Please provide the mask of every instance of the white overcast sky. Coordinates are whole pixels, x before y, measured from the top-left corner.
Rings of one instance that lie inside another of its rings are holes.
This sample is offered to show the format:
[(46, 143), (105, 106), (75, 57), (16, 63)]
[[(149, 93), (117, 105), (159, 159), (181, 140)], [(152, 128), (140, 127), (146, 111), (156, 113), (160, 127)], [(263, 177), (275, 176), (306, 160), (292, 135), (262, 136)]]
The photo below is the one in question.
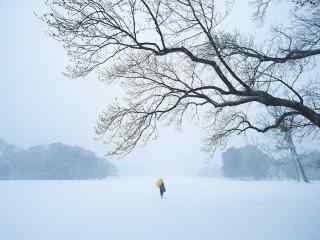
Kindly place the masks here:
[[(98, 113), (113, 101), (118, 93), (117, 89), (111, 89), (106, 85), (98, 81), (93, 74), (85, 79), (68, 79), (62, 73), (68, 61), (65, 52), (60, 44), (50, 38), (46, 32), (46, 26), (35, 16), (35, 12), (40, 14), (45, 11), (44, 0), (30, 0), (26, 1), (14, 0), (1, 0), (0, 5), (0, 25), (2, 32), (0, 40), (1, 57), (0, 62), (1, 75), (0, 86), (0, 106), (1, 126), (0, 137), (8, 142), (25, 148), (35, 145), (57, 142), (73, 145), (77, 145), (93, 151), (102, 156), (106, 150), (104, 145), (94, 140), (94, 128)], [(170, 175), (195, 174), (208, 161), (208, 156), (201, 151), (201, 142), (204, 136), (199, 128), (195, 126), (189, 126), (180, 133), (172, 128), (165, 129), (160, 132), (160, 138), (144, 148), (140, 148), (125, 159), (117, 161), (122, 173), (134, 173), (148, 175)], [(251, 11), (246, 0), (238, 0), (228, 24), (231, 29), (240, 29), (255, 35), (254, 25), (251, 20)], [(234, 141), (236, 145), (249, 143), (251, 139), (242, 138)], [(280, 16), (281, 9), (277, 9), (274, 19)], [(217, 155), (217, 163), (220, 155)]]

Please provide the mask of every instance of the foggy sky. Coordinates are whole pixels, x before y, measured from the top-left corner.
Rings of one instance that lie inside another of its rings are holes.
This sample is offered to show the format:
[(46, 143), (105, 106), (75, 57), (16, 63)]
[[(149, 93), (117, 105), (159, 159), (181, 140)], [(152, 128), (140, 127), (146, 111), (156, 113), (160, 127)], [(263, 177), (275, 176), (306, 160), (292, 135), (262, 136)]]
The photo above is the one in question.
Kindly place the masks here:
[[(14, 0), (0, 1), (0, 26), (2, 30), (0, 45), (2, 56), (0, 60), (1, 75), (0, 94), (0, 106), (1, 126), (0, 137), (6, 141), (26, 148), (35, 145), (56, 142), (80, 146), (93, 151), (102, 156), (105, 152), (106, 146), (94, 140), (94, 128), (98, 114), (121, 92), (117, 89), (113, 89), (96, 79), (94, 73), (83, 79), (68, 79), (62, 73), (68, 62), (65, 52), (60, 44), (48, 36), (46, 25), (36, 18), (35, 12), (40, 15), (45, 12), (44, 0), (22, 1)], [(201, 151), (201, 142), (204, 137), (203, 131), (197, 126), (191, 125), (181, 132), (168, 128), (160, 132), (160, 138), (143, 148), (139, 148), (123, 160), (116, 160), (122, 174), (163, 175), (193, 175), (208, 162), (208, 156)], [(254, 35), (254, 25), (251, 20), (252, 9), (248, 8), (246, 1), (239, 1), (226, 25), (235, 29), (239, 28)], [(251, 142), (249, 138), (239, 138), (233, 141), (237, 146)], [(216, 158), (219, 163), (219, 153)]]

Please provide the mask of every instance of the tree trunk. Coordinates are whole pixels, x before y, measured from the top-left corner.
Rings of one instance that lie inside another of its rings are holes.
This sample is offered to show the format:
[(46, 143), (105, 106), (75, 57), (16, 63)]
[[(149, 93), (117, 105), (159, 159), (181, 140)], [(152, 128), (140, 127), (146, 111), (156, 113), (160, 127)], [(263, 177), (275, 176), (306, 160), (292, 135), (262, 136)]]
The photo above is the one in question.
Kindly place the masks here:
[[(300, 182), (300, 178), (299, 167), (297, 161), (295, 161), (296, 156), (295, 158), (294, 156), (294, 158), (292, 158), (294, 166), (295, 166), (296, 174), (296, 179), (299, 183)], [(291, 157), (293, 155), (291, 152)]]
[(296, 155), (295, 160), (297, 163), (297, 164), (299, 171), (300, 175), (302, 179), (305, 183), (309, 183), (310, 182), (307, 177), (305, 173), (304, 169), (298, 156), (297, 157)]
[(307, 177), (304, 170), (296, 150), (296, 148), (292, 139), (292, 137), (290, 133), (288, 133), (287, 138), (287, 139), (289, 146), (290, 151), (292, 156), (293, 156), (295, 163), (297, 174), (297, 181), (300, 181), (302, 179), (305, 183), (309, 183), (310, 182)]

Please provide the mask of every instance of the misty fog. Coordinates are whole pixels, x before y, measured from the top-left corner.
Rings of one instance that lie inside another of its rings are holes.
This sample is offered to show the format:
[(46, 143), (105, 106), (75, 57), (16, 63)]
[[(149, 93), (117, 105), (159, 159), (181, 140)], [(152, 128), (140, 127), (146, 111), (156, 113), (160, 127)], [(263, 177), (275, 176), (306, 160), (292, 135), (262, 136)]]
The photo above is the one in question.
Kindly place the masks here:
[[(91, 240), (102, 239), (121, 240), (166, 239), (313, 240), (320, 239), (319, 227), (320, 207), (320, 154), (319, 143), (320, 109), (318, 60), (320, 45), (319, 26), (320, 0), (191, 1), (93, 0), (5, 0), (0, 2), (0, 26), (3, 32), (0, 42), (1, 56), (0, 101), (0, 239), (9, 240)], [(269, 99), (284, 100), (286, 108), (278, 102), (270, 104)], [(199, 33), (207, 28), (208, 40)], [(98, 62), (108, 54), (113, 56), (107, 61)], [(228, 82), (228, 78), (238, 81), (234, 87)], [(292, 37), (285, 33), (288, 29), (296, 34)], [(252, 103), (259, 95), (268, 96)], [(133, 51), (121, 55), (128, 48)], [(166, 103), (167, 110), (159, 107)], [(115, 52), (108, 52), (111, 45)], [(165, 55), (171, 51), (177, 55)], [(235, 119), (241, 119), (230, 127)], [(94, 40), (86, 38), (92, 34)]]

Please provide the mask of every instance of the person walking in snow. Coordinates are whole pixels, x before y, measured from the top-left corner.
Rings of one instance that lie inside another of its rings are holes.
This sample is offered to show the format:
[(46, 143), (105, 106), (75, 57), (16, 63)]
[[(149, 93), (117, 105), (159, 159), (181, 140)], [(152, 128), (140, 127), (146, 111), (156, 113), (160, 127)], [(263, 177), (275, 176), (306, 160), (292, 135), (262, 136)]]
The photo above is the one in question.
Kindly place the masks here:
[(163, 179), (161, 178), (157, 180), (156, 185), (159, 189), (160, 191), (160, 195), (161, 199), (163, 199), (163, 195), (165, 191), (166, 193), (166, 190)]

